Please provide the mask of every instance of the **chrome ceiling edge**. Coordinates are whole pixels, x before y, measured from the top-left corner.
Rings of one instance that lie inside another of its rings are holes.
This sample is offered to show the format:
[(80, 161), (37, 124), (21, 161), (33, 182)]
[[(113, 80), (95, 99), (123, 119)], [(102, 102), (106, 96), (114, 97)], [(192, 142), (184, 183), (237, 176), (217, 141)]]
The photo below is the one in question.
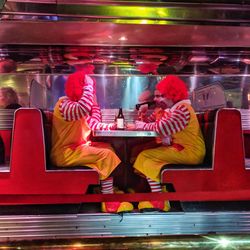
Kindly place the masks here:
[(217, 47), (248, 47), (250, 34), (250, 4), (247, 0), (238, 5), (233, 0), (226, 4), (222, 1), (206, 1), (206, 3), (201, 3), (197, 1), (188, 2), (178, 1), (174, 2), (158, 1), (121, 1), (115, 0), (105, 1), (87, 0), (89, 1), (77, 0), (72, 1), (60, 0), (7, 0), (3, 6), (0, 17), (0, 44), (64, 45), (113, 46), (182, 46), (190, 47), (192, 46)]
[(85, 23), (79, 22), (36, 22), (38, 21), (30, 22), (24, 21), (20, 22), (16, 21), (3, 21), (0, 25), (0, 45), (8, 44), (53, 45), (85, 45), (92, 46), (151, 46), (155, 47), (159, 46), (192, 47), (249, 47), (250, 33), (250, 27), (240, 27), (220, 26), (203, 26), (195, 25), (191, 26), (185, 25), (168, 25), (170, 26), (156, 25), (116, 24), (110, 23), (86, 22)]
[(111, 22), (124, 21), (130, 22), (133, 20), (138, 23), (144, 24), (151, 20), (157, 23), (164, 21), (187, 23), (198, 22), (202, 24), (207, 23), (217, 23), (222, 25), (231, 24), (238, 26), (240, 24), (249, 24), (250, 14), (250, 3), (246, 4), (209, 3), (172, 2), (158, 1), (156, 2), (150, 1), (76, 1), (55, 0), (33, 1), (7, 0), (1, 12), (5, 16), (1, 19), (5, 18), (10, 19), (15, 18), (23, 20), (30, 18), (34, 19), (43, 16), (52, 16), (61, 19), (67, 17), (67, 21), (74, 20), (76, 18), (93, 19), (93, 18), (100, 22), (107, 19)]

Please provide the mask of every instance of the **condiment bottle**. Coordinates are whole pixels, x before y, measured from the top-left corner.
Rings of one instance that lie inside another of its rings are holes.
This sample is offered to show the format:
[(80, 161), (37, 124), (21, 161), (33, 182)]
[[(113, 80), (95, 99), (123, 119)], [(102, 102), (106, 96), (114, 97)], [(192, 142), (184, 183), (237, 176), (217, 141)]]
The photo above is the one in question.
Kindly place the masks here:
[(117, 129), (122, 130), (125, 128), (124, 116), (123, 113), (122, 108), (119, 108), (118, 117), (117, 115), (116, 121), (117, 125)]

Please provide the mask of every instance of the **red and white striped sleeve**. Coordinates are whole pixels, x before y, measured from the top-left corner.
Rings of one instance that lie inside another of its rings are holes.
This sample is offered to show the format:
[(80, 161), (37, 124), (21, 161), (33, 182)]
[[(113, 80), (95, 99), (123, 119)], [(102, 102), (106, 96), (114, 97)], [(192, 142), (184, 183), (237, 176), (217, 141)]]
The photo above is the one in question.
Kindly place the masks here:
[(88, 124), (92, 131), (93, 130), (112, 130), (116, 128), (116, 125), (112, 123), (108, 124), (109, 123), (102, 123), (101, 120), (102, 120), (101, 113), (99, 106), (96, 106), (96, 105), (92, 107), (92, 112), (91, 116), (88, 116), (87, 119), (86, 118)]
[(64, 119), (64, 120), (69, 121), (73, 121), (78, 120), (87, 115), (91, 112), (92, 107), (93, 103), (93, 83), (89, 82), (87, 82), (87, 83), (83, 88), (83, 94), (80, 100), (76, 101), (72, 101), (68, 98), (64, 98), (60, 104), (59, 109), (60, 112)]
[(91, 118), (91, 119), (96, 121), (97, 122), (101, 122), (102, 118), (100, 107), (97, 105), (93, 105), (91, 112), (91, 116), (87, 117), (90, 118)]
[(145, 116), (144, 122), (150, 123), (148, 122), (154, 122), (156, 119), (156, 115), (154, 111), (150, 116), (146, 117)]
[(175, 110), (173, 110), (170, 114), (169, 112), (164, 114), (162, 118), (153, 123), (146, 123), (143, 127), (144, 130), (151, 130), (155, 131), (160, 135), (165, 137), (174, 134), (183, 130), (188, 124), (190, 120), (190, 113), (188, 109), (185, 105), (181, 104), (182, 105), (177, 106)]

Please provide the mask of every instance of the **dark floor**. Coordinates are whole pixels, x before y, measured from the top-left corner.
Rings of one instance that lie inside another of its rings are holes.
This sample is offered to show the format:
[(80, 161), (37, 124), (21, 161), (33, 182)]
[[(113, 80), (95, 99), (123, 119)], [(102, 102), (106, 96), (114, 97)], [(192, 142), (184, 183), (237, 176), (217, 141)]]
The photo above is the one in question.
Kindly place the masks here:
[[(0, 215), (37, 215), (42, 214), (40, 215), (51, 214), (68, 214), (91, 213), (97, 213), (101, 212), (101, 203), (85, 203), (83, 204), (62, 204), (52, 205), (54, 204), (48, 205), (32, 205), (0, 206)], [(224, 202), (183, 202), (182, 203), (178, 202), (171, 202), (171, 212), (207, 212), (230, 211), (250, 211), (250, 201)], [(134, 202), (133, 204), (135, 208), (135, 212), (139, 212), (136, 209), (138, 203)]]
[(64, 249), (71, 250), (83, 249), (85, 250), (90, 249), (94, 250), (125, 249), (164, 249), (182, 250), (183, 249), (250, 249), (249, 235), (191, 235), (187, 236), (171, 236), (149, 237), (127, 237), (97, 238), (79, 239), (43, 240), (24, 241), (12, 242), (4, 242), (0, 243), (1, 249), (41, 249), (45, 250), (47, 249), (60, 250)]

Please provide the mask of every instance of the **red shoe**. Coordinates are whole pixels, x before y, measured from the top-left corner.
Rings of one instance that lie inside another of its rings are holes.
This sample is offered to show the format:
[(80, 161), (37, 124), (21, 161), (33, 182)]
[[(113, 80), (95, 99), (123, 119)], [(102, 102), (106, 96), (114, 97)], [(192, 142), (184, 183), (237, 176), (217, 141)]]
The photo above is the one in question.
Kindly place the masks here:
[(116, 213), (127, 212), (131, 212), (134, 208), (132, 204), (128, 202), (102, 202), (102, 212), (109, 213)]

